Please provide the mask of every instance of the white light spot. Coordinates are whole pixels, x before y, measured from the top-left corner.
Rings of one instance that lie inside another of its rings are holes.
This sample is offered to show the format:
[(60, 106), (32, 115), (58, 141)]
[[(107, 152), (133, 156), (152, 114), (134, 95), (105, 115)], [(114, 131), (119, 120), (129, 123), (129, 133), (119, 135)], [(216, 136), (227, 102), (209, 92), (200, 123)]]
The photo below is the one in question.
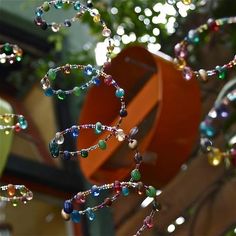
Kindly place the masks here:
[(171, 233), (175, 231), (175, 225), (174, 224), (170, 224), (167, 229), (168, 232)]
[(141, 37), (141, 42), (146, 43), (144, 42), (148, 42), (150, 35), (146, 34)]
[(148, 50), (153, 53), (155, 53), (161, 49), (161, 45), (159, 43), (155, 44), (149, 43), (148, 46)]
[(213, 118), (213, 119), (217, 117), (217, 113), (216, 110), (212, 109), (208, 114), (209, 117)]
[(152, 36), (149, 38), (149, 42), (151, 43), (155, 43), (156, 41), (156, 37)]
[(107, 59), (106, 56), (107, 49), (105, 48), (107, 47), (105, 42), (101, 42), (97, 43), (95, 50), (95, 56), (97, 65), (101, 66), (102, 65), (106, 62)]
[(137, 38), (135, 33), (133, 31), (131, 34), (130, 32), (129, 38), (130, 36), (130, 41), (133, 42), (135, 42)]
[(232, 137), (229, 141), (229, 145), (231, 145), (231, 146), (235, 144), (236, 142), (236, 135)]
[(145, 15), (148, 17), (150, 17), (152, 15), (152, 11), (148, 8), (147, 7), (144, 11)]
[(158, 28), (154, 28), (153, 31), (153, 35), (158, 36), (160, 34), (160, 30)]
[(144, 208), (146, 208), (149, 204), (150, 206), (150, 204), (154, 199), (155, 198), (148, 197), (146, 198), (145, 198), (141, 204), (141, 207)]
[(147, 25), (151, 24), (150, 23), (150, 19), (149, 18), (145, 18), (144, 20), (144, 24)]
[(153, 6), (153, 10), (156, 12), (160, 12), (163, 6), (163, 4), (159, 3), (158, 3)]
[(176, 222), (177, 225), (180, 225), (184, 223), (185, 221), (184, 217), (181, 216), (177, 218), (175, 222)]
[(136, 13), (140, 13), (141, 11), (141, 7), (137, 6), (134, 8), (134, 10)]
[(118, 36), (119, 35), (123, 35), (125, 32), (123, 26), (118, 26), (117, 31)]
[(163, 192), (161, 190), (157, 190), (156, 192), (156, 196), (158, 196)]
[(111, 13), (114, 15), (116, 15), (118, 13), (118, 9), (116, 7), (112, 7), (111, 9)]
[(123, 34), (122, 39), (123, 44), (129, 44), (130, 43), (130, 39), (128, 35), (124, 35)]
[(236, 235), (236, 228), (235, 226), (234, 232)]
[(143, 15), (139, 15), (138, 19), (141, 21), (143, 21), (145, 18), (145, 16)]
[(120, 53), (121, 49), (120, 47), (115, 47), (113, 51), (113, 53), (117, 54)]

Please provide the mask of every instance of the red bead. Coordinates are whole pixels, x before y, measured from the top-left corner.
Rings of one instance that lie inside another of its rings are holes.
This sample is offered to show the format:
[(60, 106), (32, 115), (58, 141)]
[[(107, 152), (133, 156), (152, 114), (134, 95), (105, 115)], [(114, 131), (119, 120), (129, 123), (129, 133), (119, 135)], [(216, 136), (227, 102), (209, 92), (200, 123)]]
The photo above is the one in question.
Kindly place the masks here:
[(150, 228), (149, 229), (153, 227), (154, 223), (153, 222), (153, 218), (149, 216), (147, 216), (144, 220), (144, 224), (148, 227), (146, 228)]
[(21, 128), (19, 124), (17, 123), (14, 128), (15, 131), (17, 132), (21, 131)]
[(119, 194), (120, 193), (122, 189), (121, 185), (119, 181), (115, 181), (114, 185), (114, 189), (115, 193)]
[(213, 31), (218, 31), (219, 30), (219, 26), (216, 22), (215, 20), (211, 19), (210, 18), (207, 22), (209, 29)]
[(76, 198), (74, 198), (76, 203), (79, 204), (85, 203), (85, 198), (83, 194), (79, 193), (74, 197)]
[(232, 165), (235, 167), (236, 167), (236, 149), (231, 149), (230, 152)]
[(111, 85), (113, 81), (112, 75), (111, 77), (110, 75), (108, 76), (104, 79), (104, 83), (108, 85)]
[(107, 198), (104, 200), (104, 204), (108, 207), (112, 205), (112, 200), (109, 198)]

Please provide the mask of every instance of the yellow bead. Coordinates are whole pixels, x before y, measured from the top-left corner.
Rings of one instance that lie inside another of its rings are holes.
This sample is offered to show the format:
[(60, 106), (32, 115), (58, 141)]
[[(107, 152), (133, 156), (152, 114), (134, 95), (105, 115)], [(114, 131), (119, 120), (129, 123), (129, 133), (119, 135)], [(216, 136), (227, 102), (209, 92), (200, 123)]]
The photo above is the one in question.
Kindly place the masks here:
[(66, 221), (70, 220), (70, 214), (65, 213), (65, 212), (62, 208), (61, 213), (61, 215), (64, 220)]
[(208, 155), (208, 161), (210, 165), (214, 166), (218, 166), (221, 162), (223, 157), (221, 151), (217, 148), (213, 148), (209, 154)]
[(9, 123), (11, 121), (11, 117), (9, 116), (4, 116), (4, 121), (5, 123)]
[(186, 61), (183, 59), (179, 59), (175, 58), (174, 61), (174, 62), (176, 69), (181, 70), (183, 70), (186, 65)]
[(5, 135), (9, 135), (11, 130), (12, 129), (7, 129), (4, 131)]
[(188, 5), (192, 3), (192, 0), (182, 0), (182, 3), (186, 5)]
[(93, 21), (96, 23), (100, 22), (101, 19), (100, 14), (98, 14), (93, 17)]

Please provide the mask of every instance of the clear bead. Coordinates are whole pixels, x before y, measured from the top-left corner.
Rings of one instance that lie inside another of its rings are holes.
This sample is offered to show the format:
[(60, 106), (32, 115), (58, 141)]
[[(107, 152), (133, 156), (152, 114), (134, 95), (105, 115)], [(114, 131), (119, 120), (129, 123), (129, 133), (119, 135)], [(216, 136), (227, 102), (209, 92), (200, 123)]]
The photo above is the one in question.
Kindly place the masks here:
[(117, 140), (121, 142), (125, 140), (125, 134), (123, 130), (122, 129), (118, 129), (116, 134), (116, 138), (119, 139)]
[(61, 29), (60, 28), (59, 24), (55, 23), (52, 23), (52, 24), (51, 28), (53, 32), (57, 32)]
[(61, 135), (58, 131), (55, 136), (55, 142), (60, 145), (61, 144), (65, 143), (64, 142), (64, 138), (63, 135)]

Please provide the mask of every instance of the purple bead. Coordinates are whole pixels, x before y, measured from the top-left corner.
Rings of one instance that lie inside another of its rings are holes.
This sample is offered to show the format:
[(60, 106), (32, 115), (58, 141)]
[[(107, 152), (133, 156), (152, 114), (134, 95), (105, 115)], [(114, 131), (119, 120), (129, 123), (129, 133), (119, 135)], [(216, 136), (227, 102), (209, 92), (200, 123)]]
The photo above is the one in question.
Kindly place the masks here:
[(174, 47), (176, 57), (181, 58), (185, 58), (187, 55), (187, 51), (186, 47), (178, 43), (178, 44), (175, 45), (175, 49)]
[(64, 151), (63, 154), (63, 159), (66, 160), (70, 160), (71, 154), (70, 156), (70, 152), (66, 151)]
[(72, 213), (73, 209), (73, 206), (71, 201), (70, 200), (66, 200), (64, 203), (64, 211), (68, 214)]
[(222, 105), (216, 109), (217, 115), (218, 115), (223, 118), (227, 118), (229, 116), (229, 112), (228, 108), (224, 105)]
[(121, 109), (120, 112), (120, 117), (126, 117), (127, 115), (128, 114), (126, 109)]
[(154, 223), (153, 222), (153, 218), (151, 216), (147, 216), (144, 220), (144, 224), (148, 227), (146, 228), (150, 228), (149, 229), (153, 227)]
[(191, 80), (193, 76), (193, 72), (189, 67), (185, 67), (182, 72), (183, 74), (184, 79), (188, 81), (189, 80)]

